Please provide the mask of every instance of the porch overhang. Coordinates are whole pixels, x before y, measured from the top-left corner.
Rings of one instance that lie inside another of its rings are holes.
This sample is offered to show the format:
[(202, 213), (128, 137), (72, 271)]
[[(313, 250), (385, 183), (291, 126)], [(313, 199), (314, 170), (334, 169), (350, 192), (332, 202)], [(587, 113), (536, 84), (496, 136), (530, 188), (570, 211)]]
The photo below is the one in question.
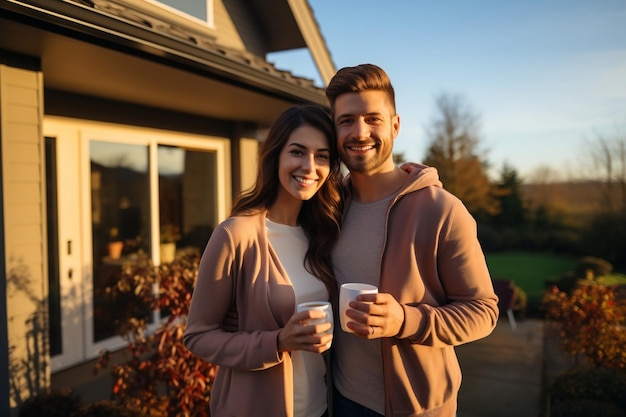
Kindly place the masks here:
[(280, 71), (262, 59), (215, 45), (193, 43), (180, 38), (156, 32), (144, 26), (121, 20), (103, 13), (96, 13), (90, 7), (67, 1), (35, 0), (31, 1), (1, 0), (0, 5), (0, 50), (40, 59), (45, 88), (165, 109), (226, 120), (253, 122), (264, 124), (271, 122), (277, 113), (290, 104), (308, 102), (328, 106), (322, 89), (314, 86), (312, 80), (295, 77), (288, 71)]

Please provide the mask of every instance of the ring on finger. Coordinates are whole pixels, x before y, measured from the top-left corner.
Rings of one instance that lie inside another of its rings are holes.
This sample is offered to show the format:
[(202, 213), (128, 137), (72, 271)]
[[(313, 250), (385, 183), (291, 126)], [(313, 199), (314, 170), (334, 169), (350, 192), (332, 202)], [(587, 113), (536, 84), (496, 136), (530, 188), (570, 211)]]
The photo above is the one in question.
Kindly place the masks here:
[(370, 335), (374, 335), (374, 326), (370, 326)]

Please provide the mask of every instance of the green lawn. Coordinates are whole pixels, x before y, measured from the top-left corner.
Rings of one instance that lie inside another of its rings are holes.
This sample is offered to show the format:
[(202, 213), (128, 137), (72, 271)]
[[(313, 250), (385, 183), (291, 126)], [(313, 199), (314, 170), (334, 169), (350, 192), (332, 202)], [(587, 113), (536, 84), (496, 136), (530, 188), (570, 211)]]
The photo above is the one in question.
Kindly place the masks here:
[(570, 257), (557, 256), (550, 254), (523, 252), (505, 252), (501, 253), (486, 254), (486, 259), (491, 275), (493, 279), (510, 279), (527, 293), (528, 299), (528, 305), (531, 310), (536, 309), (543, 295), (546, 282), (551, 281), (555, 281), (564, 274), (573, 271), (578, 259)]

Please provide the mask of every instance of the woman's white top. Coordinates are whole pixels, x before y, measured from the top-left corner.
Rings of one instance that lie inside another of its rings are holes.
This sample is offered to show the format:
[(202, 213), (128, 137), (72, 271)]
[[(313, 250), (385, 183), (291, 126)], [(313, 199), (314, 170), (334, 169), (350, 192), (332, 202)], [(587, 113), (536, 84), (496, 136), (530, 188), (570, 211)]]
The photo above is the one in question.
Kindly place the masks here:
[[(301, 227), (281, 224), (272, 221), (268, 218), (266, 222), (268, 238), (271, 245), (276, 252), (280, 261), (291, 281), (295, 295), (295, 304), (312, 301), (329, 301), (329, 296), (327, 290), (323, 283), (304, 268), (304, 258), (308, 245), (308, 241)], [(294, 409), (294, 417), (320, 417), (327, 408), (326, 369), (322, 354), (297, 350), (291, 352), (293, 367)]]

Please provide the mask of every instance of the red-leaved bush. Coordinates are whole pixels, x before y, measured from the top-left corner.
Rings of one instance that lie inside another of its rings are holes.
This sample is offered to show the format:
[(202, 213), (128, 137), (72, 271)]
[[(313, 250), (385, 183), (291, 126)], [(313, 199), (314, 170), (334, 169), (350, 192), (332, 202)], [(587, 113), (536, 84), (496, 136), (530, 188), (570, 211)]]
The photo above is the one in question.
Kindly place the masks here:
[(586, 357), (595, 367), (610, 369), (626, 369), (626, 316), (626, 303), (623, 296), (616, 296), (616, 287), (602, 285), (591, 281), (572, 289), (570, 293), (562, 292), (555, 287), (551, 290), (547, 291), (542, 302), (546, 315), (546, 319), (553, 320), (559, 326), (564, 350), (573, 355)]
[[(162, 316), (167, 317), (164, 322), (158, 324), (155, 330), (148, 331), (148, 319), (127, 316), (118, 333), (128, 341), (127, 349), (131, 357), (127, 363), (111, 364), (111, 352), (102, 352), (95, 371), (110, 367), (113, 377), (112, 397), (125, 406), (146, 416), (159, 417), (181, 416), (190, 417), (206, 417), (210, 415), (208, 405), (211, 387), (217, 367), (198, 358), (186, 349), (182, 341), (186, 318), (200, 258), (198, 251), (190, 251), (178, 256), (173, 262), (154, 267), (149, 259), (138, 259), (124, 265), (119, 281), (110, 289), (112, 297), (133, 295), (138, 303), (149, 305), (151, 310), (160, 310)], [(125, 309), (120, 308), (121, 315)], [(158, 285), (158, 291), (153, 289)]]

